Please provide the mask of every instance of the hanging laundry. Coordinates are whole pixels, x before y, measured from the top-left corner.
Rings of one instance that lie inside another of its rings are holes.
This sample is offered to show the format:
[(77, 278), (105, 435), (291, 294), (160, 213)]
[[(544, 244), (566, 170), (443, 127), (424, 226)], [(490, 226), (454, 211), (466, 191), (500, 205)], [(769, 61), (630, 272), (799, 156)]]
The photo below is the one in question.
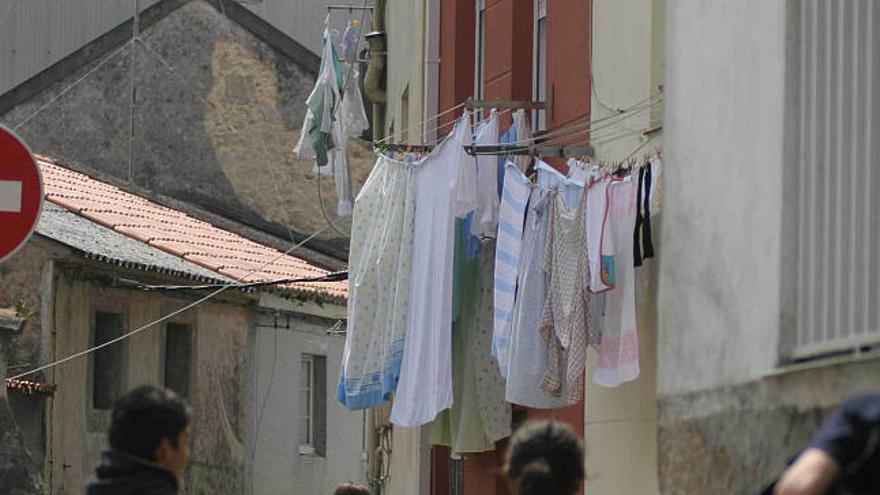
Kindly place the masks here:
[(333, 175), (335, 179), (337, 199), (337, 215), (344, 216), (351, 214), (353, 201), (350, 180), (350, 172), (346, 152), (346, 139), (347, 133), (341, 111), (347, 105), (341, 105), (344, 73), (332, 40), (328, 16), (325, 21), (324, 44), (322, 59), (316, 84), (306, 103), (307, 109), (299, 140), (293, 151), (301, 157), (312, 157), (316, 159), (315, 172), (321, 175)]
[(318, 167), (328, 165), (327, 152), (336, 145), (332, 138), (332, 126), (337, 104), (340, 100), (340, 93), (342, 86), (342, 68), (334, 48), (329, 27), (329, 14), (325, 23), (323, 55), (316, 84), (306, 102), (307, 110), (301, 130), (300, 138), (293, 151), (302, 157), (315, 157)]
[(595, 171), (587, 180), (587, 199), (585, 223), (586, 243), (586, 250), (589, 256), (590, 268), (589, 291), (596, 294), (614, 289), (616, 280), (615, 243), (609, 225), (608, 215), (610, 204), (609, 186), (611, 182), (611, 178)]
[[(497, 191), (498, 187), (497, 161), (496, 157), (489, 155), (477, 155), (476, 160), (476, 165), (478, 185), (478, 205), (474, 212), (474, 218), (470, 226), (470, 233), (480, 238), (494, 238), (496, 234), (500, 201)], [(489, 118), (480, 124), (477, 129), (474, 140), (474, 145), (497, 145), (499, 141), (499, 116), (496, 110), (492, 108)]]
[[(620, 248), (617, 252), (618, 281), (615, 290), (606, 293), (606, 309), (602, 336), (598, 349), (598, 364), (593, 374), (593, 380), (596, 384), (606, 387), (615, 387), (639, 377), (639, 348), (636, 321), (635, 298), (635, 272), (633, 260), (633, 250)], [(609, 187), (611, 205), (609, 215), (611, 229), (615, 245), (622, 245), (632, 241), (632, 233), (635, 226), (636, 208), (636, 185), (630, 176), (624, 180), (613, 182)]]
[(523, 241), (524, 221), (532, 187), (531, 182), (513, 162), (508, 162), (503, 180), (503, 194), (500, 206), (496, 248), (496, 257), (494, 279), (494, 325), (492, 345), (492, 354), (497, 358), (501, 374), (506, 377), (508, 372), (510, 336), (512, 326), (514, 305), (520, 261), (520, 254)]
[[(509, 144), (516, 143), (528, 145), (532, 136), (527, 116), (524, 109), (519, 109), (514, 112), (512, 118), (512, 124), (499, 139), (499, 144)], [(498, 197), (503, 196), (503, 183), (505, 172), (505, 165), (507, 161), (512, 161), (518, 169), (525, 173), (532, 160), (530, 156), (520, 155), (512, 155), (510, 156), (500, 156), (497, 163), (498, 173)]]
[(653, 183), (651, 162), (649, 160), (644, 175), (644, 200), (641, 205), (641, 210), (643, 215), (642, 230), (642, 235), (643, 259), (654, 258), (654, 253), (651, 224), (651, 211), (650, 207)]
[(651, 199), (650, 204), (651, 212), (651, 216), (655, 216), (660, 212), (662, 201), (663, 182), (662, 179), (662, 160), (659, 155), (658, 155), (651, 159), (652, 176), (651, 185)]
[(348, 63), (355, 63), (357, 60), (357, 48), (359, 41), (357, 32), (358, 20), (352, 19), (347, 26), (340, 43), (340, 50), (344, 61)]
[(495, 256), (496, 250), (495, 241), (490, 241), (484, 245), (480, 258), (480, 269), (479, 304), (476, 317), (476, 331), (469, 350), (468, 359), (476, 365), (477, 400), (485, 434), (491, 441), (496, 442), (511, 435), (511, 404), (505, 401), (505, 381), (500, 372), (497, 359), (492, 355), (492, 341), (494, 318), (493, 284), (495, 269)]
[(584, 398), (584, 374), (587, 344), (595, 345), (598, 341), (591, 329), (586, 283), (589, 277), (589, 263), (584, 241), (584, 218), (586, 197), (583, 193), (575, 208), (566, 207), (563, 196), (551, 191), (548, 239), (543, 260), (543, 270), (547, 277), (547, 297), (543, 310), (539, 331), (548, 349), (547, 369), (541, 384), (542, 388), (552, 395), (565, 397), (569, 402), (578, 402)]
[(350, 181), (350, 169), (347, 154), (347, 136), (341, 122), (338, 118), (333, 124), (332, 129), (333, 142), (338, 143), (333, 149), (328, 152), (328, 156), (330, 160), (330, 166), (333, 171), (337, 201), (337, 216), (349, 216), (352, 212), (354, 199), (352, 195), (352, 189)]
[(452, 133), (428, 156), (419, 163), (416, 182), (418, 189), (412, 263), (412, 287), (401, 375), (393, 405), (391, 419), (393, 424), (406, 427), (420, 426), (434, 420), (438, 413), (450, 407), (453, 403), (451, 344), (454, 229), (454, 220), (464, 216), (476, 207), (476, 169), (474, 160), (466, 155), (463, 147), (472, 142), (470, 127), (470, 113), (466, 111), (458, 121)]
[(347, 309), (347, 332), (337, 391), (338, 400), (349, 409), (363, 409), (389, 402), (391, 394), (395, 391), (400, 375), (411, 287), (416, 186), (413, 166), (394, 161), (384, 156), (379, 156), (377, 162), (357, 198), (353, 211), (349, 260), (349, 299)]
[(456, 285), (461, 292), (459, 310), (453, 312), (452, 349), (453, 403), (451, 408), (442, 412), (432, 424), (431, 443), (449, 446), (453, 457), (466, 453), (492, 451), (495, 446), (494, 442), (510, 434), (510, 405), (503, 401), (504, 385), (490, 354), (491, 312), (492, 252), (488, 249), (483, 250), (478, 258), (472, 260), (467, 256), (465, 238), (469, 235), (464, 221), (458, 220), (456, 224), (455, 269)]
[(576, 207), (583, 189), (583, 185), (570, 180), (545, 163), (539, 161), (536, 167), (537, 179), (531, 195), (525, 220), (516, 296), (514, 306), (509, 348), (509, 359), (505, 397), (508, 402), (534, 408), (546, 409), (564, 407), (574, 403), (565, 397), (556, 397), (544, 391), (541, 386), (547, 367), (547, 348), (538, 330), (546, 298), (546, 278), (543, 270), (545, 249), (548, 238), (550, 207), (550, 191), (555, 189), (568, 207)]

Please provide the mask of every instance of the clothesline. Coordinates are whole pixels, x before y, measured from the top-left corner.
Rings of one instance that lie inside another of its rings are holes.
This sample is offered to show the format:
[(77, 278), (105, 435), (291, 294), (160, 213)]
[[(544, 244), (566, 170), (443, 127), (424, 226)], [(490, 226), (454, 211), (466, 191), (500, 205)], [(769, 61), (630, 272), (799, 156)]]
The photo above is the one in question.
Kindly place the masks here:
[[(531, 180), (514, 160), (483, 154), (467, 160), (465, 146), (488, 146), (517, 141), (516, 130), (526, 131), (524, 110), (514, 113), (514, 125), (502, 136), (496, 111), (472, 129), (471, 114), (467, 109), (444, 141), (414, 167), (402, 167), (381, 153), (355, 204), (349, 270), (355, 283), (350, 289), (347, 344), (336, 397), (351, 410), (386, 404), (393, 394), (392, 423), (401, 426), (417, 426), (435, 421), (435, 442), (452, 445), (454, 452), (488, 449), (509, 430), (509, 413), (495, 406), (512, 403), (541, 408), (564, 407), (582, 399), (586, 346), (596, 346), (600, 359), (593, 382), (611, 388), (639, 376), (635, 309), (635, 267), (653, 254), (650, 232), (650, 205), (654, 200), (660, 172), (659, 153), (640, 162), (627, 161), (628, 168), (613, 170), (570, 158), (567, 177), (542, 160), (536, 160), (536, 176)], [(488, 387), (474, 396), (461, 391), (475, 388)], [(479, 413), (483, 423), (469, 421)]]

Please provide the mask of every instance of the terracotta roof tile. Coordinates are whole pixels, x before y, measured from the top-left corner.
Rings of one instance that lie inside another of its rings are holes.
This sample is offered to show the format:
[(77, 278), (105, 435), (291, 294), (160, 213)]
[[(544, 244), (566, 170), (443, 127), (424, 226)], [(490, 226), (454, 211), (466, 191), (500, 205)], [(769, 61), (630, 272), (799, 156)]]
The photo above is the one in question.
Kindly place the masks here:
[[(46, 196), (48, 200), (64, 208), (125, 235), (239, 281), (253, 282), (286, 278), (302, 278), (322, 276), (329, 272), (299, 258), (281, 252), (149, 200), (83, 174), (66, 168), (43, 157), (37, 157), (43, 176)], [(291, 285), (284, 287), (344, 299), (347, 295), (347, 282), (311, 283)]]

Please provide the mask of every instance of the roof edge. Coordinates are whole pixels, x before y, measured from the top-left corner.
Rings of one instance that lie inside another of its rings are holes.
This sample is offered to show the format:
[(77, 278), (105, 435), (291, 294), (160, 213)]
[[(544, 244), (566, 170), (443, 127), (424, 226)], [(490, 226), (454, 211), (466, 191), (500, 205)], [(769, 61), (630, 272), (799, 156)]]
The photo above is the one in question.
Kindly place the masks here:
[[(144, 198), (171, 209), (179, 211), (219, 228), (242, 236), (252, 241), (285, 252), (293, 246), (291, 240), (280, 237), (274, 232), (239, 220), (188, 202), (176, 199), (124, 181), (111, 175), (66, 160), (62, 161), (52, 157), (35, 153), (37, 160), (47, 162), (85, 175), (118, 188), (125, 192)], [(308, 243), (294, 250), (291, 254), (330, 271), (338, 271), (347, 267), (347, 260), (339, 257), (331, 247), (317, 239), (312, 239)], [(303, 242), (309, 234), (294, 231), (294, 242)]]
[[(131, 39), (133, 18), (129, 18), (97, 38), (6, 92), (0, 95), (0, 115), (7, 113), (73, 73), (99, 60)], [(280, 52), (311, 73), (316, 76), (320, 66), (319, 56), (236, 1), (224, 2), (221, 6), (221, 0), (201, 0), (223, 13), (253, 35)], [(161, 0), (155, 4), (141, 11), (139, 21), (141, 30), (145, 30), (186, 4), (196, 0)]]

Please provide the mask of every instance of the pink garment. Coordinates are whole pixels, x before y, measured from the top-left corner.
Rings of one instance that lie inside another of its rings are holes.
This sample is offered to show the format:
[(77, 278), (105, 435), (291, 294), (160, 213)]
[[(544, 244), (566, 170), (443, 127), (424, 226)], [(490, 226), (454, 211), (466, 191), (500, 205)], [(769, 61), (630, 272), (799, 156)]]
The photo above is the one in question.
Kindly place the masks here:
[[(598, 366), (592, 375), (594, 383), (606, 387), (616, 387), (623, 383), (636, 379), (639, 375), (639, 348), (637, 330), (635, 300), (635, 269), (632, 249), (618, 249), (616, 253), (617, 283), (615, 289), (605, 293), (606, 299), (606, 306), (602, 337), (598, 348), (599, 360)], [(608, 217), (613, 240), (616, 246), (632, 245), (636, 213), (636, 187), (630, 177), (622, 181), (612, 182), (609, 187), (610, 205)]]

